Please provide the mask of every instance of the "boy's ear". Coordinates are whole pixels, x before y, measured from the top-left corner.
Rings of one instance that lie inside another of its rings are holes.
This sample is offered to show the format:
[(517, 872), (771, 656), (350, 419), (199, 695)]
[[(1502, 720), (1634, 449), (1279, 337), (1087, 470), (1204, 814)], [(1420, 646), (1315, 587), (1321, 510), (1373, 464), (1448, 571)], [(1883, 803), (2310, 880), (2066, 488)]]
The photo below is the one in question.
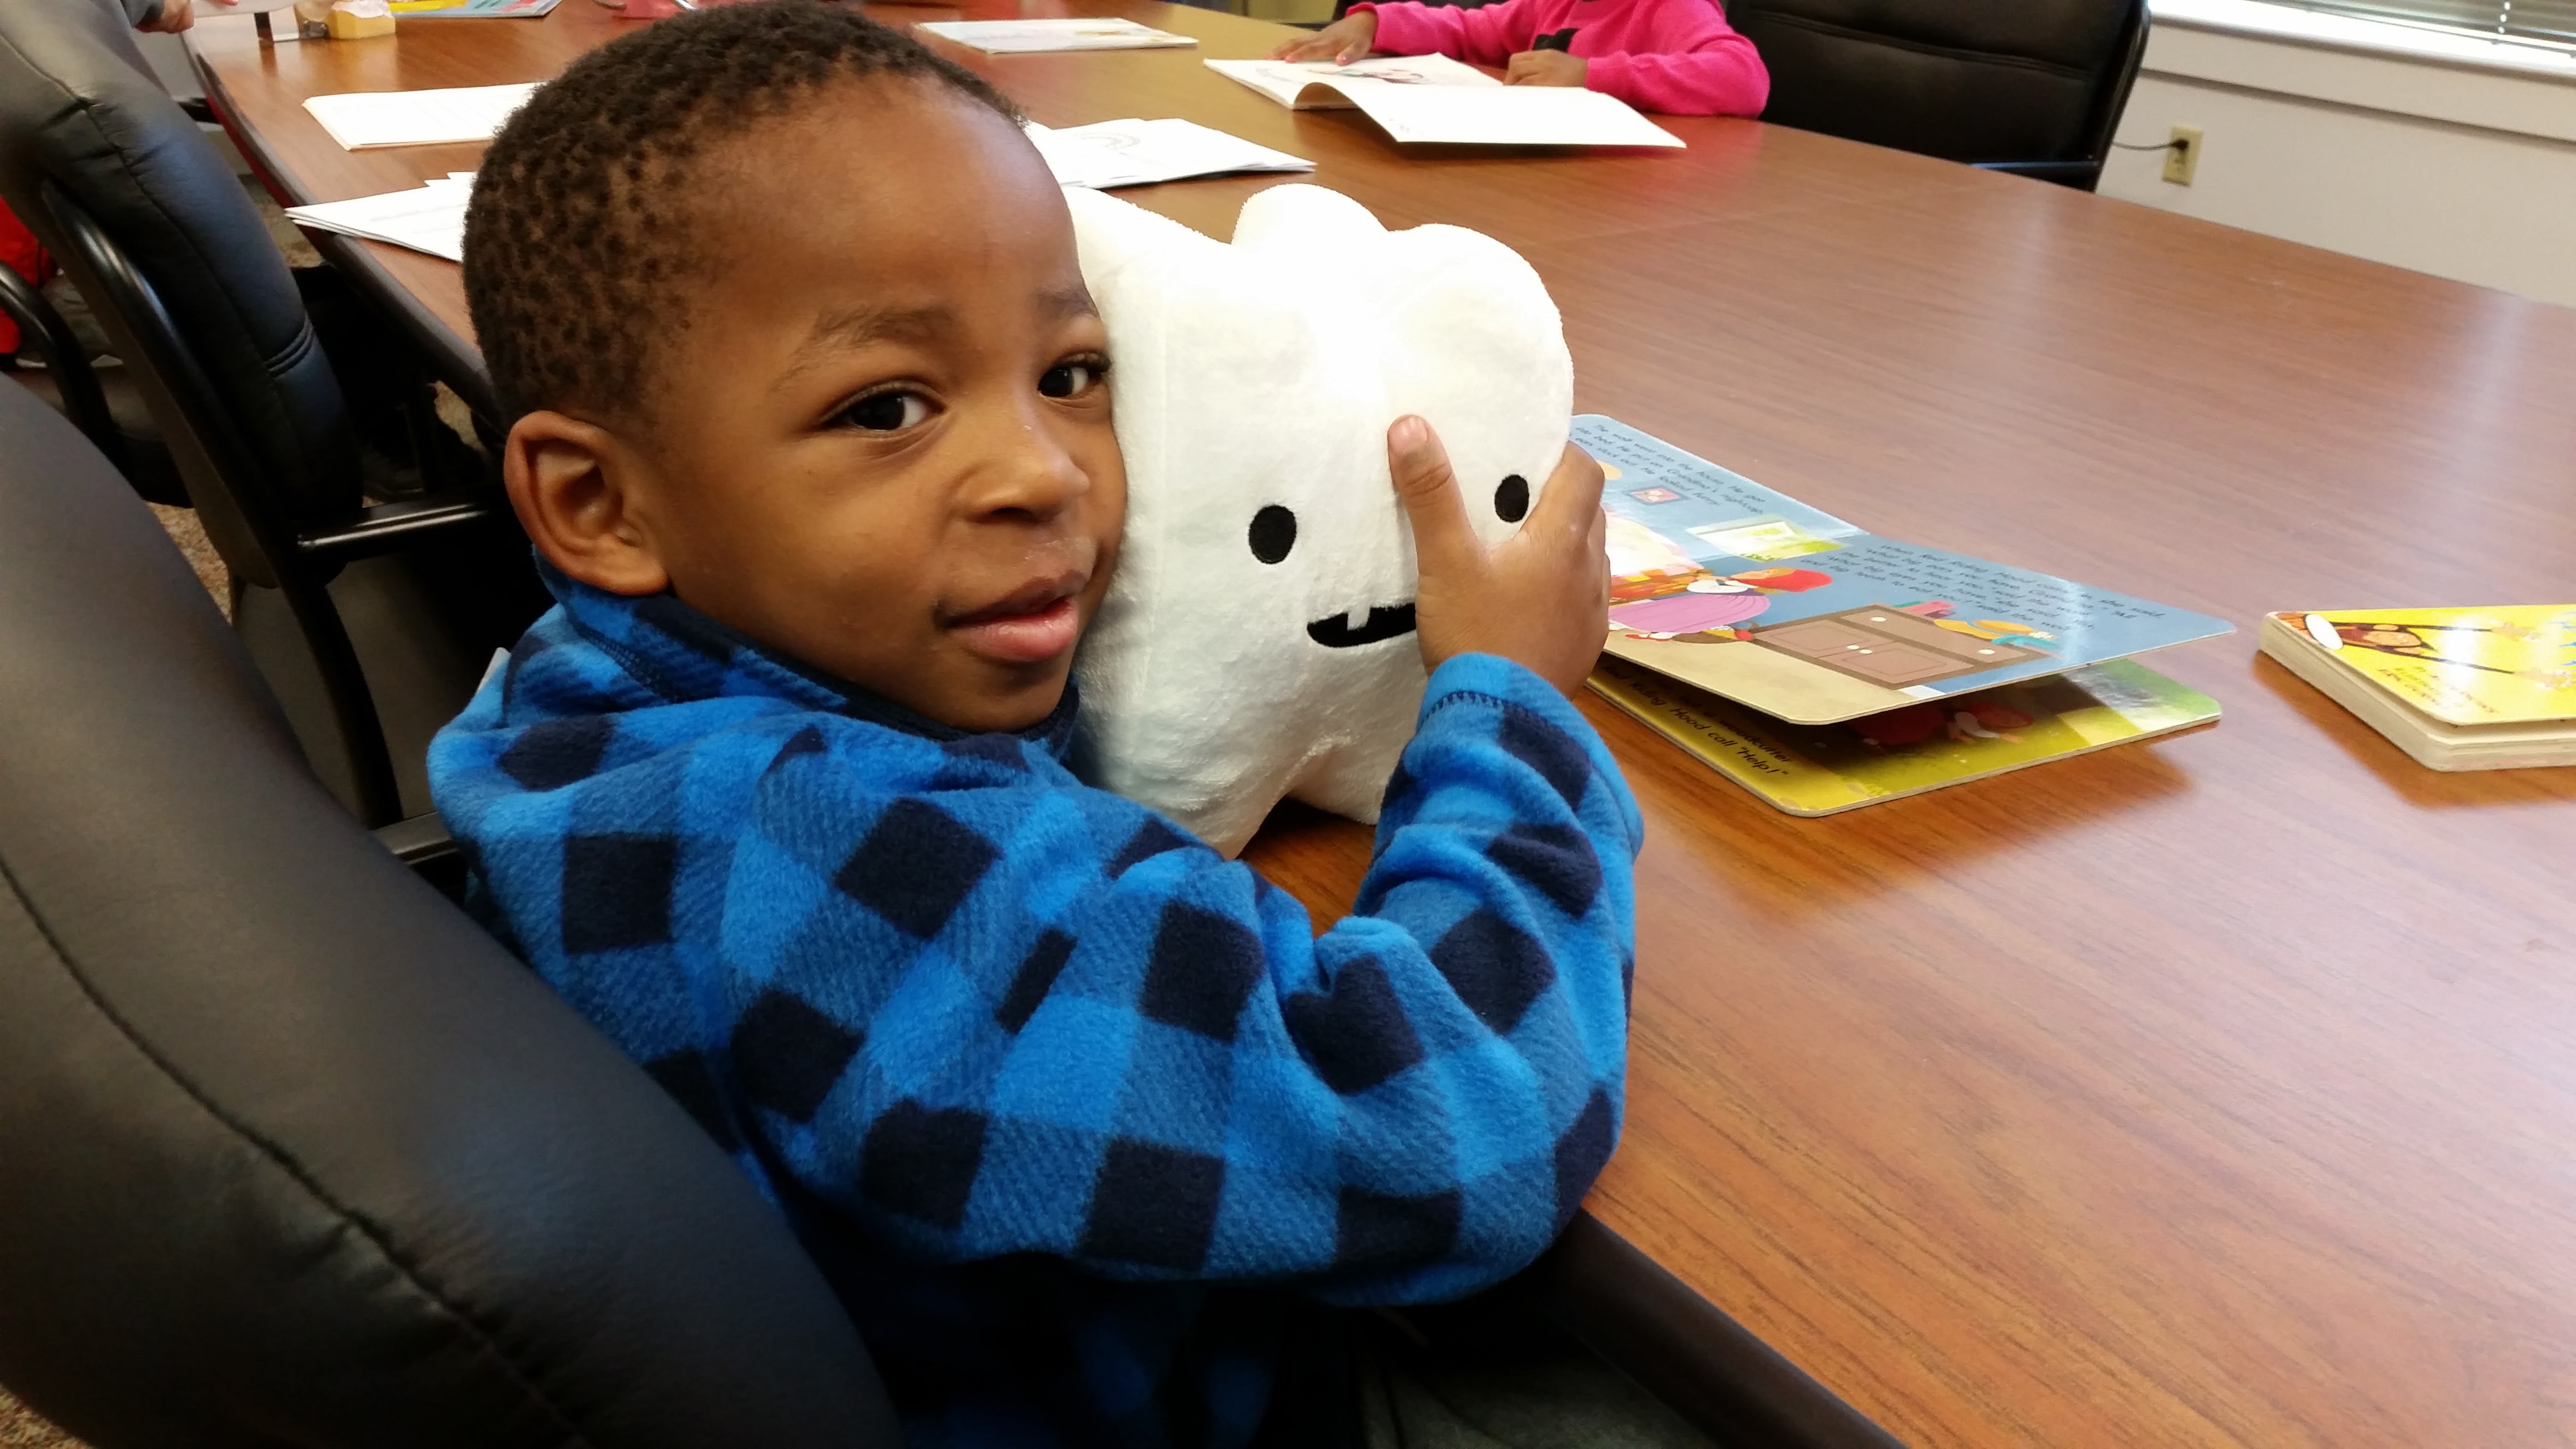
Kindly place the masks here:
[(506, 489), (520, 523), (543, 556), (566, 575), (614, 594), (637, 596), (661, 592), (669, 586), (668, 573), (635, 511), (632, 490), (637, 461), (607, 429), (557, 412), (540, 410), (521, 417), (504, 443), (503, 471)]

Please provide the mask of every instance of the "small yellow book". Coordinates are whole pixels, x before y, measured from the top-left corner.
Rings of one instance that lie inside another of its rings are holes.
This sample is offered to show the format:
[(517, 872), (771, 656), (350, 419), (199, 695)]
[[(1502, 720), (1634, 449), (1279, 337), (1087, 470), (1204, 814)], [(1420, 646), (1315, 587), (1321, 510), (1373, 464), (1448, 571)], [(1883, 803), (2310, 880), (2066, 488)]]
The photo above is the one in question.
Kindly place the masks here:
[(2259, 648), (2363, 720), (2429, 768), (2448, 771), (2576, 764), (2576, 605), (2282, 612), (2268, 616), (2261, 630)]
[(2221, 715), (2217, 702), (2131, 660), (2113, 661), (1828, 725), (1808, 725), (1779, 720), (1626, 660), (1605, 656), (1588, 683), (1599, 694), (1779, 810), (1804, 817), (1827, 815), (2213, 722)]

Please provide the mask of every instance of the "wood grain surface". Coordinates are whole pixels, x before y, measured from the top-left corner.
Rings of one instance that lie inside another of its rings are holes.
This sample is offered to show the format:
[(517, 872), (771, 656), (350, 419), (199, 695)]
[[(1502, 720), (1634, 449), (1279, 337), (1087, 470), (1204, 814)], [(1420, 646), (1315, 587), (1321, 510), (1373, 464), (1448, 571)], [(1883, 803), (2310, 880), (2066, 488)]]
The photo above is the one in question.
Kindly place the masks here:
[[(1629, 1111), (1622, 1148), (1587, 1205), (1605, 1222), (1888, 1428), (1916, 1445), (2533, 1446), (2576, 1443), (2576, 769), (2437, 775), (2253, 652), (2252, 628), (2269, 608), (2576, 600), (2576, 313), (2056, 188), (1747, 122), (1675, 119), (1680, 155), (1400, 154), (1355, 114), (1288, 113), (1203, 70), (1201, 57), (1256, 55), (1280, 32), (1247, 20), (1138, 2), (1076, 6), (1197, 34), (1200, 51), (964, 59), (1050, 124), (1177, 113), (1318, 161), (1317, 176), (1399, 225), (1436, 220), (1485, 229), (1528, 255), (1564, 307), (1583, 409), (1605, 411), (1876, 531), (2022, 564), (2231, 618), (2245, 632), (2160, 653), (2152, 663), (2223, 701), (2221, 726), (1817, 821), (1777, 814), (1596, 700), (1584, 705), (1627, 769), (1646, 816)], [(627, 24), (583, 0), (540, 22), (408, 22), (394, 41), (262, 48), (233, 20), (199, 26), (212, 93), (294, 200), (361, 195), (474, 164), (473, 146), (343, 154), (296, 107), (314, 92), (539, 79)], [(1326, 913), (1349, 901), (1368, 848), (1358, 826), (1288, 810), (1253, 848), (1262, 869)], [(1262, 177), (1123, 193), (1218, 235)], [(462, 334), (455, 267), (379, 247), (388, 273)], [(877, 9), (889, 21), (1065, 11), (1046, 5)]]

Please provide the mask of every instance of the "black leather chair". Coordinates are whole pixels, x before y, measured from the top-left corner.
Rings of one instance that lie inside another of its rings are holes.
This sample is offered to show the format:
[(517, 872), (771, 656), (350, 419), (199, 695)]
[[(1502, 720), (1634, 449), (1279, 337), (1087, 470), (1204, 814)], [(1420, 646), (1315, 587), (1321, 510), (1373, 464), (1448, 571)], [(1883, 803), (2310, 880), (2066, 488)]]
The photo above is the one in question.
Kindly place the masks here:
[(236, 580), (235, 626), (283, 703), (317, 770), (370, 825), (428, 810), (421, 760), (430, 734), (464, 703), (492, 650), (513, 640), (545, 602), (516, 526), (488, 476), (369, 506), (358, 423), (373, 420), (381, 452), (408, 449), (434, 480), (463, 470), (464, 444), (426, 420), (425, 381), (410, 415), (378, 410), (354, 417), (344, 382), (375, 379), (366, 396), (390, 396), (411, 370), (392, 328), (318, 330), (308, 291), (355, 311), (351, 299), (330, 296), (332, 273), (290, 273), (230, 169), (152, 75), (113, 8), (65, 0), (0, 4), (0, 194), (55, 255), (94, 309), (139, 387), (210, 538)]
[[(149, 502), (187, 507), (188, 497), (142, 398), (122, 366), (96, 367), (69, 322), (38, 288), (7, 267), (0, 267), (0, 309), (16, 323), (20, 333), (18, 382), (63, 412)], [(39, 370), (22, 366), (31, 356), (44, 364)]]
[(1770, 70), (1772, 88), (1765, 121), (2092, 189), (2143, 54), (2149, 16), (2143, 0), (1732, 0), (1724, 7), (1734, 28), (1753, 40)]
[(0, 1009), (0, 1384), (99, 1448), (380, 1449), (384, 1446), (854, 1449), (900, 1442), (873, 1368), (839, 1304), (778, 1216), (678, 1105), (438, 893), (413, 876), (320, 787), (238, 642), (144, 507), (70, 424), (14, 385), (0, 383)]

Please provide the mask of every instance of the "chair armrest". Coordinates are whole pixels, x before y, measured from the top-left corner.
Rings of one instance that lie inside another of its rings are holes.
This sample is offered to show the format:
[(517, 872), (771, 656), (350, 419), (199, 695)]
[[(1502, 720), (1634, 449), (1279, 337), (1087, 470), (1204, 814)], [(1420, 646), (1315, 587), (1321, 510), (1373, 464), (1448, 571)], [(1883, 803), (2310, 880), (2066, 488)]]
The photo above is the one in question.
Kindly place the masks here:
[(397, 551), (420, 542), (425, 535), (474, 526), (509, 515), (490, 495), (452, 492), (370, 506), (351, 516), (297, 535), (294, 546), (305, 556), (338, 563)]
[(466, 870), (465, 855), (441, 816), (433, 811), (379, 827), (372, 832), (376, 839), (419, 877), (453, 901), (462, 901)]

